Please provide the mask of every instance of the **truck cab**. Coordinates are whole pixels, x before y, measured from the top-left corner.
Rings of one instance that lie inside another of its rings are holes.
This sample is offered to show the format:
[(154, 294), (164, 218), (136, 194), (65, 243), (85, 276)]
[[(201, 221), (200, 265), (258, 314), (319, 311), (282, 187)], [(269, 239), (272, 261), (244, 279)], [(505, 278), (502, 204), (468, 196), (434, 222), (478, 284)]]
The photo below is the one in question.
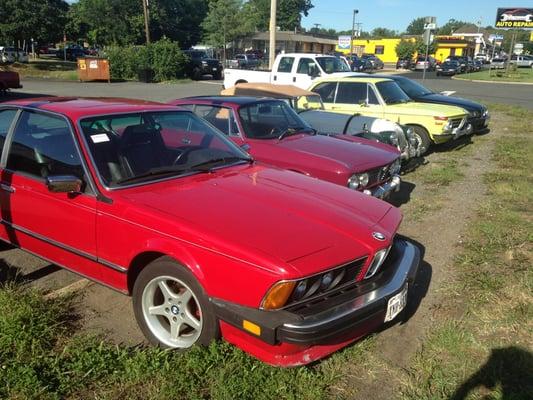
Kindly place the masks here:
[(356, 75), (342, 59), (334, 56), (318, 54), (296, 53), (284, 53), (277, 56), (271, 71), (252, 71), (241, 69), (227, 69), (225, 72), (224, 87), (228, 88), (240, 83), (246, 83), (251, 82), (255, 83), (290, 84), (305, 89), (311, 86), (314, 80), (320, 77), (343, 77)]

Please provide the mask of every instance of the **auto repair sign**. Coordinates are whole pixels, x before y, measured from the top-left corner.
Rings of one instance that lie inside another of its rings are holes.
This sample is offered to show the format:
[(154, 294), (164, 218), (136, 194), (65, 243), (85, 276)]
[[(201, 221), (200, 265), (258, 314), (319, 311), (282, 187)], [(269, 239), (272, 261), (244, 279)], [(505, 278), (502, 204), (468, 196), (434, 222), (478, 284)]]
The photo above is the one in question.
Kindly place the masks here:
[(497, 13), (495, 26), (496, 28), (511, 29), (533, 29), (533, 8), (521, 8), (517, 7), (515, 8), (498, 8)]

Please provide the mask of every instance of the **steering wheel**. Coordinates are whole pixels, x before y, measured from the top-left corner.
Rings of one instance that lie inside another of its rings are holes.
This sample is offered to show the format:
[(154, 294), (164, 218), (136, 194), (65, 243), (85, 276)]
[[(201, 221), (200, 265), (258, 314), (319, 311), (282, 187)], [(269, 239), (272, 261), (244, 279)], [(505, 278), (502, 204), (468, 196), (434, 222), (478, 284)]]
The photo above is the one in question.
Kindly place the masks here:
[(185, 158), (189, 154), (193, 151), (198, 150), (204, 148), (201, 146), (190, 146), (184, 150), (179, 154), (176, 156), (172, 164), (173, 165), (179, 164), (181, 160)]

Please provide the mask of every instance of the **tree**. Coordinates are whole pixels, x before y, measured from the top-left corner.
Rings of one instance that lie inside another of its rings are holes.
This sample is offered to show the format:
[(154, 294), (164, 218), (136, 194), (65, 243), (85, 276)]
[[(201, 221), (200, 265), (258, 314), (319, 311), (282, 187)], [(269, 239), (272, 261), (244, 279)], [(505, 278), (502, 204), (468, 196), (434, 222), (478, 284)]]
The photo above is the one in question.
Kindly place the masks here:
[[(415, 43), (415, 47), (416, 51), (419, 55), (425, 55), (426, 53), (426, 43), (421, 39), (423, 38), (417, 38)], [(437, 43), (433, 40), (429, 45), (428, 54), (435, 54), (435, 53), (437, 49)]]
[(424, 17), (420, 17), (411, 21), (406, 30), (406, 33), (410, 35), (420, 35), (424, 33), (425, 18)]
[(244, 33), (241, 23), (242, 17), (242, 0), (212, 0), (209, 5), (209, 10), (205, 19), (202, 24), (205, 32), (205, 38), (208, 43), (216, 47), (224, 49), (223, 59), (225, 62), (226, 56), (226, 44), (234, 40)]
[(414, 54), (417, 50), (417, 44), (414, 40), (410, 40), (402, 39), (396, 46), (395, 50), (398, 57), (398, 58), (403, 59), (413, 59), (414, 55)]
[(440, 27), (439, 26), (438, 32), (437, 30), (438, 35), (450, 35), (458, 29), (464, 25), (468, 24), (468, 22), (460, 21), (461, 20), (449, 19), (447, 23)]
[[(310, 0), (278, 0), (277, 7), (277, 25), (282, 30), (292, 30), (301, 28), (301, 21), (302, 15), (307, 16), (309, 11), (313, 6)], [(244, 12), (247, 18), (255, 29), (264, 31), (269, 29), (270, 11), (271, 0), (249, 0), (243, 5)]]
[(68, 5), (65, 0), (0, 0), (0, 39), (9, 42), (21, 41), (33, 39), (38, 42), (47, 42), (58, 41), (63, 35)]
[(398, 33), (394, 30), (393, 30), (386, 28), (379, 27), (374, 29), (373, 29), (371, 33), (371, 36), (375, 38), (393, 38), (398, 37)]

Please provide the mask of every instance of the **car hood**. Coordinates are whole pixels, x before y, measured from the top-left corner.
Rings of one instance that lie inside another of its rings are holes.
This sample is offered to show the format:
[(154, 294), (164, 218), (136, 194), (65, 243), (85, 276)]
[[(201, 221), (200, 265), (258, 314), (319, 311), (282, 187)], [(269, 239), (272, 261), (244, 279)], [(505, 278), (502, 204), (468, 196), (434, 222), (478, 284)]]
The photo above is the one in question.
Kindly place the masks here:
[(387, 105), (387, 109), (399, 114), (405, 114), (429, 116), (443, 116), (452, 117), (463, 116), (466, 114), (465, 110), (457, 106), (453, 106), (449, 105), (428, 103), (416, 102), (415, 101), (406, 103)]
[[(327, 266), (331, 266), (370, 254), (378, 247), (386, 246), (395, 233), (401, 220), (401, 212), (386, 202), (340, 186), (288, 171), (256, 165), (223, 168), (208, 174), (201, 174), (120, 191), (121, 200), (127, 204), (129, 218), (136, 218), (135, 222), (166, 235), (242, 261), (269, 269), (278, 274), (300, 276), (322, 270)], [(388, 241), (379, 243), (371, 235), (376, 230), (386, 235)]]
[(392, 163), (398, 156), (395, 149), (381, 146), (369, 140), (348, 137), (342, 140), (334, 136), (316, 135), (310, 135), (302, 134), (287, 137), (281, 140), (273, 142), (273, 144), (298, 153), (316, 157), (318, 162), (322, 159), (326, 159), (331, 161), (335, 161), (343, 166), (349, 172), (360, 172)]
[(446, 96), (438, 93), (433, 93), (416, 98), (416, 101), (442, 104), (449, 105), (458, 106), (467, 110), (468, 111), (483, 111), (485, 107), (479, 103), (469, 100), (457, 97)]

